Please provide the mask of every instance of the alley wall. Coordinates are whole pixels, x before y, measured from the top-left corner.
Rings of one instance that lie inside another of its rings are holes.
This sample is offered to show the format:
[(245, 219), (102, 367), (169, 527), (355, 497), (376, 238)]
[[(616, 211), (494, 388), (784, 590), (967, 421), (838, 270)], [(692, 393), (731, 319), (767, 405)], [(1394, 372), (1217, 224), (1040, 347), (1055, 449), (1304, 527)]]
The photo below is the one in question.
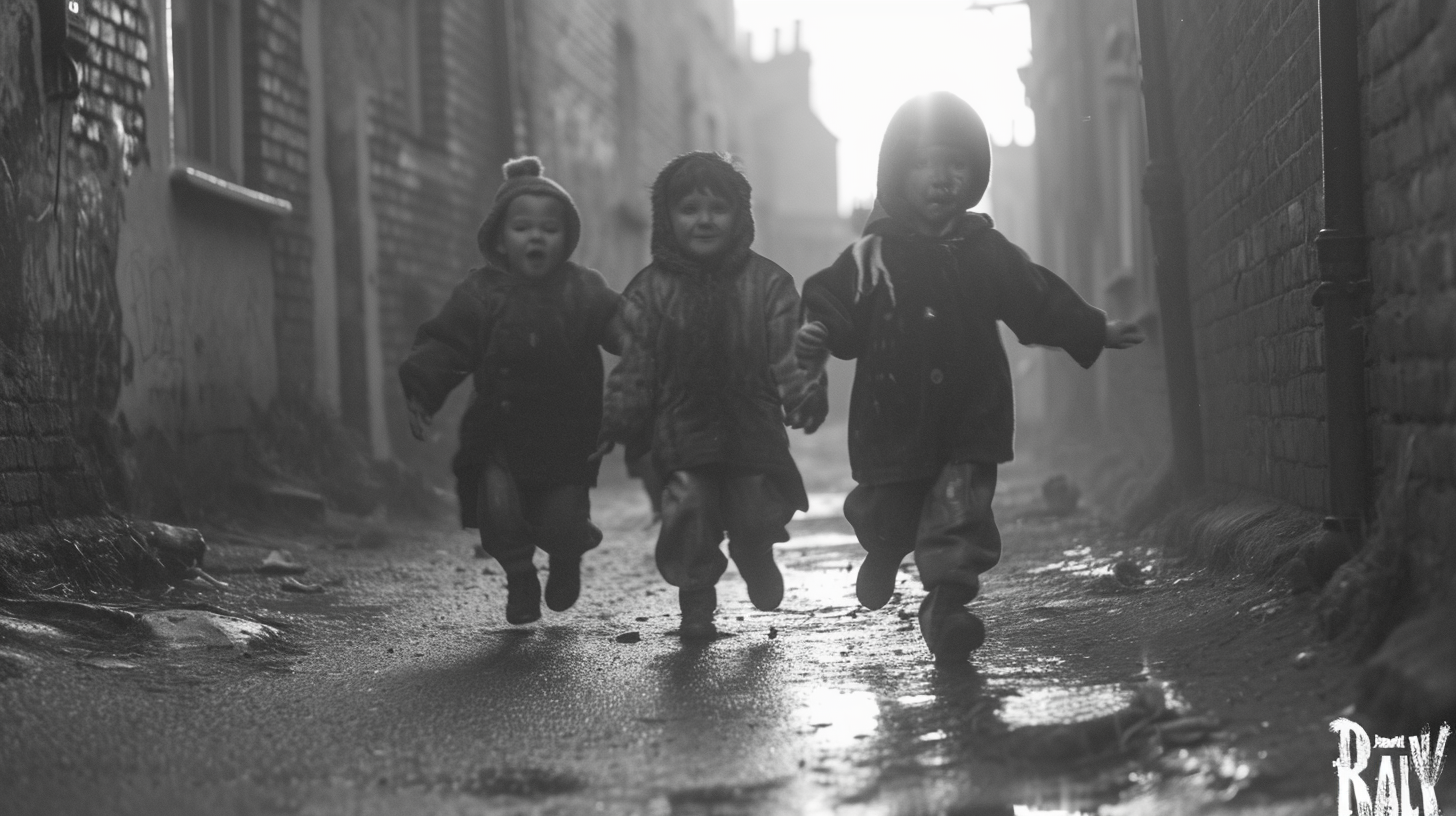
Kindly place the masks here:
[(1449, 583), (1456, 575), (1456, 46), (1456, 3), (1370, 0), (1361, 3), (1365, 31), (1362, 111), (1366, 129), (1366, 211), (1372, 291), (1369, 350), (1369, 399), (1372, 412), (1372, 452), (1381, 503), (1393, 516), (1382, 520), (1387, 533), (1406, 545), (1416, 597), (1427, 600), (1456, 588)]
[(1189, 271), (1205, 443), (1206, 477), (1211, 484), (1262, 493), (1316, 512), (1325, 508), (1327, 482), (1321, 317), (1310, 301), (1320, 275), (1312, 243), (1322, 224), (1319, 64), (1316, 0), (1208, 3), (1203, 0), (1169, 0), (1164, 4), (1170, 41), (1174, 110), (1189, 238)]

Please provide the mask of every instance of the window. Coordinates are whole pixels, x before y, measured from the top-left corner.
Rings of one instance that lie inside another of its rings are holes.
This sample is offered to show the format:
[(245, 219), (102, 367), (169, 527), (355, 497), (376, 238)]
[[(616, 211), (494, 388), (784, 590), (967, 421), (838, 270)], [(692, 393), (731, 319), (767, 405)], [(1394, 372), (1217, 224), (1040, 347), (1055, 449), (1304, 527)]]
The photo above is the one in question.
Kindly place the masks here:
[(446, 87), (447, 76), (444, 54), (443, 8), (440, 0), (404, 0), (399, 4), (403, 14), (404, 77), (404, 108), (411, 132), (429, 146), (444, 147), (447, 138)]
[(238, 0), (171, 0), (174, 135), (177, 154), (187, 164), (195, 165), (223, 179), (238, 181), (242, 176), (241, 123), (241, 99)]
[(615, 29), (614, 57), (615, 71), (615, 96), (614, 101), (617, 129), (617, 148), (620, 165), (624, 171), (623, 175), (635, 183), (639, 148), (638, 141), (640, 106), (640, 88), (638, 75), (636, 45), (632, 34), (623, 24), (618, 23)]

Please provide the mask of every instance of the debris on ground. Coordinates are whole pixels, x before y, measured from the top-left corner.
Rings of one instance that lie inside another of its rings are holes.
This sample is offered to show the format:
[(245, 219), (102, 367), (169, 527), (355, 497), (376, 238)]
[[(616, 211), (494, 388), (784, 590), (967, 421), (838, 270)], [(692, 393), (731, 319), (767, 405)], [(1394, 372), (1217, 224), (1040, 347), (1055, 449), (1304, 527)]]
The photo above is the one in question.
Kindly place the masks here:
[(1296, 669), (1305, 669), (1312, 665), (1315, 661), (1315, 654), (1310, 651), (1301, 651), (1295, 655), (1292, 662)]
[(1042, 494), (1048, 513), (1055, 516), (1068, 516), (1075, 512), (1081, 495), (1080, 491), (1064, 474), (1058, 474), (1045, 481), (1042, 485)]
[(1113, 563), (1112, 576), (1120, 583), (1125, 586), (1140, 586), (1146, 581), (1142, 568), (1134, 559), (1125, 558)]
[(140, 616), (142, 625), (151, 636), (175, 647), (229, 647), (244, 653), (254, 647), (272, 644), (281, 639), (281, 633), (274, 627), (254, 621), (236, 618), (202, 610), (182, 609), (171, 609), (162, 611), (145, 613)]
[(619, 643), (623, 643), (627, 644), (640, 642), (642, 638), (640, 632), (636, 631), (629, 631), (616, 636), (615, 641)]
[(257, 572), (267, 575), (295, 575), (304, 573), (308, 570), (307, 566), (295, 561), (291, 553), (286, 550), (273, 550), (264, 559)]
[(325, 592), (327, 588), (322, 584), (306, 584), (292, 577), (284, 577), (279, 584), (279, 588), (284, 591), (297, 593), (310, 594), (316, 594)]
[(1150, 683), (1137, 686), (1128, 705), (1112, 714), (1072, 723), (1028, 726), (1013, 729), (1006, 735), (1005, 746), (1008, 754), (1022, 759), (1043, 762), (1079, 764), (1125, 753), (1137, 743), (1158, 734), (1155, 723), (1176, 716), (1167, 706), (1162, 686)]
[(770, 626), (768, 633), (768, 639), (776, 639), (778, 634), (778, 630), (774, 626)]
[(1220, 726), (1221, 722), (1216, 717), (1204, 715), (1183, 717), (1156, 725), (1156, 731), (1160, 740), (1164, 746), (1175, 747), (1186, 747), (1206, 742)]

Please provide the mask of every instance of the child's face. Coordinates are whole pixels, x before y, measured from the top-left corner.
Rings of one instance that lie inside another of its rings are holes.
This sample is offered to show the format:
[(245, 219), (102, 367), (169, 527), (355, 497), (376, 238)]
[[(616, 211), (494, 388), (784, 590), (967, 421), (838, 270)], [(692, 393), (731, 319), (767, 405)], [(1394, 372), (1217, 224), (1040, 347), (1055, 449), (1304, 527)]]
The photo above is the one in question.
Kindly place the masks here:
[(934, 235), (942, 234), (964, 209), (963, 204), (972, 179), (973, 169), (969, 151), (931, 142), (916, 148), (904, 179), (903, 192), (911, 211), (911, 221), (919, 231)]
[(709, 191), (699, 190), (684, 196), (671, 206), (671, 219), (675, 239), (679, 247), (694, 257), (704, 259), (715, 257), (726, 249), (736, 220), (736, 210), (729, 201)]
[(540, 278), (555, 270), (565, 260), (566, 224), (564, 203), (551, 196), (524, 193), (512, 199), (507, 209), (496, 250), (506, 257), (508, 268), (512, 271), (530, 278)]

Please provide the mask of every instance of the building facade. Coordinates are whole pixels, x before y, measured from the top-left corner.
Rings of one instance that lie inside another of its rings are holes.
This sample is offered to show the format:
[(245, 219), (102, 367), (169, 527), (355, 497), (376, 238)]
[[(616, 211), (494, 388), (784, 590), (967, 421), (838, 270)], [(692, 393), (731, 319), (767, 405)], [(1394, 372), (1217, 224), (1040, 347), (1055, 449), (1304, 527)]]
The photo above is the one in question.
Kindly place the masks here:
[[(678, 153), (695, 149), (732, 152), (762, 188), (757, 202), (766, 212), (795, 211), (795, 195), (834, 201), (833, 155), (812, 183), (779, 184), (771, 168), (791, 167), (754, 130), (752, 63), (737, 45), (731, 0), (662, 3), (642, 0), (86, 0), (69, 20), (62, 5), (20, 0), (0, 11), (4, 83), (0, 156), (8, 173), (0, 218), (0, 530), (116, 506), (165, 515), (177, 509), (146, 495), (157, 485), (199, 477), (178, 462), (200, 463), (225, 476), (261, 416), (283, 403), (331, 417), (356, 434), (372, 459), (403, 461), (444, 484), (467, 388), (456, 394), (436, 422), (437, 439), (413, 441), (395, 374), (416, 332), (480, 258), (474, 236), (510, 156), (534, 152), (577, 199), (585, 227), (575, 260), (599, 270), (619, 289), (649, 260), (649, 187), (657, 169)], [(775, 111), (797, 123), (809, 116), (807, 92)]]

